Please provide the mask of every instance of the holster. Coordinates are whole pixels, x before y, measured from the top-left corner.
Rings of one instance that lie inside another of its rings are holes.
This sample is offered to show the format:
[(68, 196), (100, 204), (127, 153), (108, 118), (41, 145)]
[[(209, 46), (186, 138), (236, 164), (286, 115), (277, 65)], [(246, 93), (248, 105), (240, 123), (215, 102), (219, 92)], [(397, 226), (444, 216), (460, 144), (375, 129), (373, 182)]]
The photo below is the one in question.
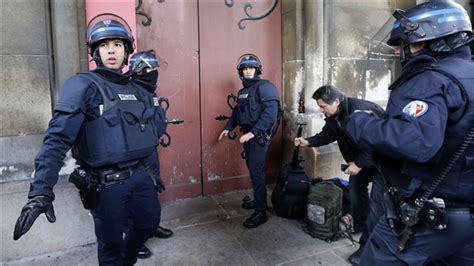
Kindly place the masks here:
[(78, 168), (71, 173), (69, 177), (69, 182), (73, 183), (79, 190), (80, 199), (85, 209), (93, 210), (97, 207), (99, 202), (100, 188), (100, 182), (98, 177), (83, 169)]
[(271, 135), (267, 133), (261, 133), (256, 136), (257, 142), (259, 145), (263, 146), (267, 145), (270, 141), (271, 139)]
[(387, 223), (392, 230), (393, 231), (398, 231), (399, 228), (402, 223), (401, 218), (399, 205), (400, 201), (400, 197), (398, 192), (392, 187), (391, 187), (384, 191), (382, 199), (382, 204), (384, 209), (385, 217)]

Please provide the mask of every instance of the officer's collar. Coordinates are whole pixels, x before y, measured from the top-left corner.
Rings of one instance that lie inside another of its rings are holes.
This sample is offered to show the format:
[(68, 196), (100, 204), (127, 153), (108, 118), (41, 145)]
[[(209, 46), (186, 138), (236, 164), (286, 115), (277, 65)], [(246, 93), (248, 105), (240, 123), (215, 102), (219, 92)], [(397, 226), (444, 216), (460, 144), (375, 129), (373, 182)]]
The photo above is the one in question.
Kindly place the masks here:
[(149, 83), (139, 80), (131, 80), (136, 83), (140, 86), (148, 91), (148, 92), (153, 93), (154, 93), (157, 87), (157, 85), (155, 84), (153, 85)]
[(250, 87), (252, 86), (259, 81), (260, 81), (260, 77), (258, 76), (255, 77), (251, 79), (244, 79), (242, 82), (243, 86), (246, 87)]
[(425, 66), (431, 66), (435, 64), (436, 64), (436, 59), (432, 54), (428, 53), (420, 53), (408, 60), (404, 66), (403, 65), (401, 76), (405, 76), (404, 75), (412, 72), (413, 71)]
[(469, 60), (471, 57), (471, 51), (469, 46), (467, 45), (462, 46), (457, 48), (452, 51), (443, 53), (440, 53), (435, 57), (440, 60), (445, 58), (448, 57), (452, 57), (465, 59)]
[(95, 69), (91, 71), (94, 72), (100, 75), (105, 79), (113, 83), (115, 83), (123, 85), (127, 84), (129, 81), (129, 76), (124, 74), (119, 71), (110, 69), (106, 67), (98, 67)]

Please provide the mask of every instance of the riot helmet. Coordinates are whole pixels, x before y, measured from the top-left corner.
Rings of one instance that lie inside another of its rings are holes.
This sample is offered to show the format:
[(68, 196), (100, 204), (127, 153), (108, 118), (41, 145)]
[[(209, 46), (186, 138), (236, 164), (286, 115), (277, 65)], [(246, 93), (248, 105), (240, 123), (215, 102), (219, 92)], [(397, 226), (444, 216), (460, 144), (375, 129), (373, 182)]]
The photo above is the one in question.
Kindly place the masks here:
[(154, 50), (150, 50), (148, 51), (142, 52), (138, 52), (134, 54), (130, 57), (129, 63), (129, 67), (132, 73), (137, 74), (144, 72), (147, 68), (152, 69), (158, 68), (160, 65)]
[(126, 53), (129, 54), (133, 53), (134, 49), (133, 45), (134, 39), (130, 28), (126, 21), (119, 16), (109, 13), (103, 13), (96, 16), (90, 21), (88, 25), (87, 40), (87, 44), (89, 48), (89, 52), (93, 59), (97, 64), (102, 64), (99, 53), (96, 49), (101, 42), (108, 39), (119, 39), (123, 41), (125, 48)]
[(255, 75), (258, 76), (262, 74), (262, 65), (260, 60), (256, 55), (248, 53), (241, 56), (239, 58), (237, 66), (238, 73), (240, 78), (243, 79), (243, 75), (242, 70), (245, 68), (255, 68), (256, 70)]
[(386, 43), (392, 46), (396, 46), (402, 43), (403, 52), (410, 53), (408, 45), (421, 42), (427, 42), (427, 47), (434, 52), (447, 52), (467, 44), (471, 41), (472, 27), (471, 22), (466, 10), (460, 5), (452, 1), (429, 1), (416, 6), (405, 11), (398, 8), (393, 14), (396, 20), (391, 30), (390, 37)]

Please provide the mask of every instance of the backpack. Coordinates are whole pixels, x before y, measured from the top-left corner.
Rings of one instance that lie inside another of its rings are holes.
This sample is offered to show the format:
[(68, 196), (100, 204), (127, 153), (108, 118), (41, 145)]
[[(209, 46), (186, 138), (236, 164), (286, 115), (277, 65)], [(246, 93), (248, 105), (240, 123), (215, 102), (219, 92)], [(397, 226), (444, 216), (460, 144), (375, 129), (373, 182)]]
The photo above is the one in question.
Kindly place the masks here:
[(310, 180), (303, 168), (299, 166), (295, 169), (291, 168), (291, 164), (287, 164), (283, 168), (271, 196), (272, 203), (274, 212), (276, 216), (292, 219), (302, 219), (306, 216), (308, 195)]
[(346, 215), (351, 213), (350, 199), (349, 192), (349, 181), (342, 179), (338, 177), (336, 177), (326, 180), (332, 182), (337, 186), (342, 189), (343, 193), (342, 210), (342, 215)]
[(341, 188), (340, 188), (332, 182), (328, 181), (323, 181), (311, 185), (309, 190), (307, 210), (307, 215), (302, 226), (304, 231), (312, 236), (329, 242), (337, 240), (342, 235), (339, 224), (342, 216), (342, 208), (343, 192)]

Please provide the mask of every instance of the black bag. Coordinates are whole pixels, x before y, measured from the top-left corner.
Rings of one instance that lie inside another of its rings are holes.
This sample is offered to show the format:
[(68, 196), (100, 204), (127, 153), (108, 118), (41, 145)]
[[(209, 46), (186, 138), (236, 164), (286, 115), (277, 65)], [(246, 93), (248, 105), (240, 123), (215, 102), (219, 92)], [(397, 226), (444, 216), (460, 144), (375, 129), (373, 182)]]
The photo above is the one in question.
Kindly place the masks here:
[[(300, 161), (298, 157), (299, 147), (296, 147), (293, 155), (293, 159), (291, 163), (285, 165), (281, 170), (279, 178), (273, 191), (271, 199), (272, 199), (273, 208), (275, 215), (286, 218), (295, 219), (302, 219), (306, 216), (308, 195), (310, 179), (300, 164)], [(299, 124), (298, 137), (300, 137), (302, 132), (302, 127), (304, 124)]]

